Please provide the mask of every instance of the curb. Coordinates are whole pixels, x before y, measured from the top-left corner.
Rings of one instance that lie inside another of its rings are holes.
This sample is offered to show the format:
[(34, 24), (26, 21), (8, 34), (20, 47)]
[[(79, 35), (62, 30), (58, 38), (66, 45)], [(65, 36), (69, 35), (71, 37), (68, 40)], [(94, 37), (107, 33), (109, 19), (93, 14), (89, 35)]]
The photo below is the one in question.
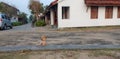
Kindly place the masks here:
[(120, 45), (52, 45), (42, 46), (38, 46), (34, 45), (36, 46), (12, 46), (0, 47), (0, 52), (14, 51), (27, 50), (56, 50), (69, 49), (79, 49), (87, 50), (91, 49), (89, 50), (96, 49), (120, 49)]

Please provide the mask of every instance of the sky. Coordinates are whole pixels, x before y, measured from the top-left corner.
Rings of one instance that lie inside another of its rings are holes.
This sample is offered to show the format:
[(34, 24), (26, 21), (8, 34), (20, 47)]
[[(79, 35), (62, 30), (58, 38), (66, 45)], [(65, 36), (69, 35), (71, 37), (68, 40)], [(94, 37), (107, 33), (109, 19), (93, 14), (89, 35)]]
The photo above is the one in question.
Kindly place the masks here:
[[(0, 0), (1, 3), (1, 1), (9, 4), (10, 5), (14, 6), (20, 10), (21, 12), (25, 12), (26, 14), (30, 15), (30, 12), (28, 8), (29, 0)], [(42, 3), (44, 4), (42, 5), (49, 5), (50, 3), (51, 2), (55, 0), (38, 0)]]

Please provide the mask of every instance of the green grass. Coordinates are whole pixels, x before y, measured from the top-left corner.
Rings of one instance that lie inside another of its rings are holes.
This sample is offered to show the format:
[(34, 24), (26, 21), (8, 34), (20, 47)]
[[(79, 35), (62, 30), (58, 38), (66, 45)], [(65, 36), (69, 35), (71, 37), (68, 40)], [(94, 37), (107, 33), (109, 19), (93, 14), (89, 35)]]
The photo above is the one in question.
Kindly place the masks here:
[(35, 25), (38, 27), (47, 25), (45, 23), (45, 21), (41, 20), (40, 20), (35, 23)]
[(18, 26), (22, 25), (22, 22), (13, 22), (12, 25), (14, 26)]

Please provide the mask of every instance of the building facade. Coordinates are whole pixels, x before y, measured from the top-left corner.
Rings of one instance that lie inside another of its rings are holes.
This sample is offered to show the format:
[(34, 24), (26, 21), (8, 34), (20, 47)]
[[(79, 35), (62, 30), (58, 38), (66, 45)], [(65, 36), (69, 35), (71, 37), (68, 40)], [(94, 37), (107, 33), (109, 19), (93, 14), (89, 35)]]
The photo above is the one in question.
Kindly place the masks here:
[(87, 27), (102, 26), (107, 26), (120, 25), (120, 0), (56, 0), (52, 2), (47, 9), (48, 9), (47, 13), (50, 13), (50, 24), (56, 26), (58, 27), (56, 28), (60, 28), (75, 27)]

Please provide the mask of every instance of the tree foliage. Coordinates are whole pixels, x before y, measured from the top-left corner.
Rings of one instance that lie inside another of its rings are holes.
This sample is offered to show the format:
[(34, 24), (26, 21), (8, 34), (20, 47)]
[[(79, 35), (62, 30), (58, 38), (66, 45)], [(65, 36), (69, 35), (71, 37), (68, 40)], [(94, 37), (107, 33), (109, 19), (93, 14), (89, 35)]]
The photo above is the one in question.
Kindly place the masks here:
[(27, 14), (23, 12), (18, 15), (20, 18), (27, 18)]
[(12, 15), (16, 16), (18, 11), (18, 9), (13, 6), (11, 6), (3, 2), (0, 2), (0, 12), (6, 13), (8, 16), (14, 16)]
[(32, 14), (36, 13), (40, 13), (42, 10), (42, 4), (37, 0), (30, 0), (29, 9), (30, 9)]
[(32, 14), (35, 16), (36, 20), (39, 20), (39, 14), (43, 12), (44, 10), (43, 4), (38, 1), (40, 0), (30, 0), (29, 6), (28, 6), (31, 11), (31, 15)]
[(33, 19), (33, 15), (30, 15), (29, 17), (29, 21), (32, 21)]
[(3, 9), (3, 6), (1, 2), (0, 5), (0, 12), (4, 12), (5, 9)]
[(22, 22), (23, 24), (27, 23), (28, 17), (27, 19), (27, 14), (23, 12), (19, 14), (18, 17), (21, 23)]

